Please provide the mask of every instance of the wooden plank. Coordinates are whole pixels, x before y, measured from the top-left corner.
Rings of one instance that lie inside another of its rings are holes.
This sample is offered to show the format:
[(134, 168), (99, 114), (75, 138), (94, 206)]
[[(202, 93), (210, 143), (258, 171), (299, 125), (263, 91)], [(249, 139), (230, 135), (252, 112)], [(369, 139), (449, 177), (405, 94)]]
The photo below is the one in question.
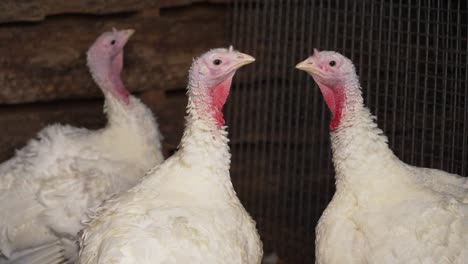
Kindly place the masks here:
[(225, 4), (230, 3), (233, 1), (231, 0), (160, 0), (160, 6), (161, 8), (165, 8), (179, 6), (191, 5), (197, 3), (216, 3)]
[(198, 5), (193, 7), (181, 8), (165, 16), (158, 17), (158, 9), (150, 9), (133, 14), (106, 16), (77, 16), (69, 15), (50, 18), (39, 24), (13, 24), (3, 25), (0, 34), (0, 85), (0, 104), (10, 104), (75, 98), (95, 98), (102, 95), (92, 81), (86, 65), (85, 53), (89, 46), (101, 32), (115, 28), (135, 28), (136, 32), (127, 45), (125, 52), (124, 82), (130, 91), (142, 91), (152, 89), (179, 89), (186, 86), (187, 72), (193, 58), (211, 48), (227, 45), (224, 34), (226, 9), (221, 5)]
[(0, 3), (0, 23), (8, 22), (33, 21), (39, 21), (44, 20), (47, 16), (66, 13), (81, 14), (110, 14), (124, 12), (130, 12), (158, 6), (158, 0), (97, 0), (99, 1), (81, 0), (66, 1), (60, 0), (2, 0)]
[[(14, 150), (22, 147), (42, 129), (48, 125), (56, 123), (69, 124), (78, 127), (85, 127), (89, 129), (97, 129), (102, 127), (106, 124), (106, 119), (102, 109), (103, 103), (103, 99), (93, 99), (89, 100), (74, 100), (46, 103), (19, 105), (8, 105), (0, 106), (0, 126), (2, 129), (0, 132), (0, 161), (6, 160), (14, 154)], [(156, 115), (164, 138), (163, 146), (165, 155), (169, 156), (177, 147), (183, 132), (185, 111), (187, 99), (184, 93), (174, 93), (167, 96), (163, 91), (151, 90), (138, 95), (146, 105), (148, 105)]]

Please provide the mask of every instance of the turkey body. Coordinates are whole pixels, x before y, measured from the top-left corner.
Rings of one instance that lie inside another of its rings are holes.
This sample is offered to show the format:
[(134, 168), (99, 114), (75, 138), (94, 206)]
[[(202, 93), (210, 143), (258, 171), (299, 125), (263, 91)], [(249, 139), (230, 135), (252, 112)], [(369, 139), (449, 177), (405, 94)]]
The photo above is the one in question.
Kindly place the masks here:
[(398, 159), (390, 149), (382, 130), (378, 129), (375, 119), (364, 105), (361, 89), (354, 66), (350, 60), (336, 52), (315, 50), (314, 55), (296, 66), (310, 73), (318, 85), (333, 116), (330, 124), (333, 161), (335, 167), (336, 191), (331, 201), (322, 215), (316, 228), (316, 263), (324, 264), (347, 263), (377, 263), (381, 264), (400, 263), (459, 263), (468, 263), (468, 182), (465, 178), (439, 170), (411, 166)]
[[(157, 178), (145, 178), (140, 184), (124, 194), (106, 203), (89, 227), (85, 230), (83, 240), (84, 248), (80, 255), (80, 263), (220, 263), (260, 263), (261, 258), (258, 235), (253, 221), (242, 206), (229, 183), (219, 178), (213, 178), (213, 174), (222, 168), (205, 166), (201, 152), (198, 160), (186, 160), (180, 151), (152, 172)], [(224, 193), (219, 190), (220, 183), (232, 192)], [(195, 161), (197, 165), (189, 166)], [(95, 248), (106, 249), (101, 251)], [(154, 188), (149, 186), (159, 186)]]
[(237, 197), (230, 179), (230, 156), (227, 134), (221, 110), (229, 92), (232, 78), (236, 69), (255, 60), (251, 57), (230, 49), (214, 49), (194, 61), (190, 73), (188, 89), (189, 96), (185, 130), (178, 151), (163, 163), (151, 169), (138, 185), (106, 202), (97, 209), (84, 230), (80, 242), (80, 253), (78, 263), (85, 264), (137, 264), (161, 263), (168, 264), (182, 263), (207, 264), (223, 263), (230, 264), (260, 264), (262, 257), (262, 244), (253, 221)]
[[(0, 249), (2, 254), (12, 260), (50, 244), (49, 252), (55, 251), (70, 260), (75, 259), (78, 251), (76, 241), (78, 232), (82, 227), (82, 221), (86, 221), (86, 211), (90, 208), (97, 206), (112, 195), (129, 189), (154, 165), (162, 162), (161, 139), (157, 124), (150, 110), (136, 98), (130, 96), (129, 105), (123, 107), (121, 103), (110, 97), (106, 100), (106, 111), (109, 118), (108, 125), (103, 129), (94, 131), (63, 125), (53, 125), (44, 129), (12, 158), (0, 165)], [(24, 260), (18, 263), (29, 263)]]
[[(387, 146), (386, 139), (377, 128), (368, 114), (367, 127), (349, 128), (345, 131), (332, 132), (332, 136), (335, 166), (337, 170), (337, 190), (332, 200), (323, 214), (316, 229), (316, 247), (317, 263), (467, 263), (468, 259), (468, 183), (465, 178), (439, 170), (415, 167), (405, 164), (396, 157)], [(337, 134), (346, 133), (348, 140), (344, 140)]]

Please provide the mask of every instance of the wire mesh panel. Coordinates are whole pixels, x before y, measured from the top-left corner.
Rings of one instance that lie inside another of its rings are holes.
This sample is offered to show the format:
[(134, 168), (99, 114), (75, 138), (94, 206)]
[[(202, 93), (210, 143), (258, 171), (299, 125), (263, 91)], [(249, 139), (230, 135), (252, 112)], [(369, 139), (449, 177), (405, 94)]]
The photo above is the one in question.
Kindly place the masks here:
[(241, 70), (237, 76), (227, 108), (227, 114), (233, 157), (231, 174), (237, 191), (243, 203), (256, 220), (267, 253), (275, 252), (287, 263), (314, 263), (314, 229), (318, 219), (334, 192), (334, 183), (328, 125), (330, 117), (319, 90), (308, 75), (294, 69), (294, 65), (311, 54), (313, 48), (339, 51), (354, 61), (360, 77), (366, 104), (378, 118), (379, 125), (389, 137), (390, 146), (402, 160), (410, 164), (441, 169), (463, 175), (468, 175), (468, 87), (468, 21), (467, 2), (463, 0), (448, 1), (328, 0), (235, 0), (232, 5), (232, 15), (230, 19), (231, 41), (236, 48), (257, 57), (256, 63)]

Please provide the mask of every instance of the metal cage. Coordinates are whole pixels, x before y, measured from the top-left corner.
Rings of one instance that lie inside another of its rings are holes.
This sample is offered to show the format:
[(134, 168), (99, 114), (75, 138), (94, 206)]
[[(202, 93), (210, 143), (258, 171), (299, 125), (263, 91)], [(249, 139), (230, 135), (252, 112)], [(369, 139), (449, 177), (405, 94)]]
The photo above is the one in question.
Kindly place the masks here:
[(441, 169), (466, 176), (468, 172), (468, 86), (468, 21), (467, 0), (434, 1), (372, 0), (355, 1), (349, 0), (235, 0), (232, 4), (232, 13), (229, 19), (231, 41), (235, 48), (257, 57), (257, 62), (238, 72), (227, 107), (227, 115), (233, 155), (231, 173), (236, 189), (243, 203), (256, 221), (263, 240), (266, 254), (276, 252), (285, 263), (314, 263), (315, 224), (334, 193), (334, 177), (329, 140), (328, 124), (330, 117), (321, 95), (310, 76), (294, 69), (294, 65), (311, 54), (313, 48), (339, 51), (354, 61), (360, 77), (366, 104), (377, 117), (379, 125), (389, 137), (389, 145), (403, 161), (414, 165)]

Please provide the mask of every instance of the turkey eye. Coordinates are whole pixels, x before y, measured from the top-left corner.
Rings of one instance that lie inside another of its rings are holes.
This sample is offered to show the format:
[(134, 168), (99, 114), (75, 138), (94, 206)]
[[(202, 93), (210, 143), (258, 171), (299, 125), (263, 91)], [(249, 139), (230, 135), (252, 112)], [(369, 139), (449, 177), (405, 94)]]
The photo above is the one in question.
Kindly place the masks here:
[(113, 40), (111, 41), (111, 45), (113, 45), (117, 42), (114, 40)]
[(213, 61), (213, 64), (216, 65), (220, 65), (222, 61), (218, 59), (217, 59)]
[(336, 65), (336, 61), (333, 60), (329, 62), (329, 64), (332, 68), (333, 67)]

